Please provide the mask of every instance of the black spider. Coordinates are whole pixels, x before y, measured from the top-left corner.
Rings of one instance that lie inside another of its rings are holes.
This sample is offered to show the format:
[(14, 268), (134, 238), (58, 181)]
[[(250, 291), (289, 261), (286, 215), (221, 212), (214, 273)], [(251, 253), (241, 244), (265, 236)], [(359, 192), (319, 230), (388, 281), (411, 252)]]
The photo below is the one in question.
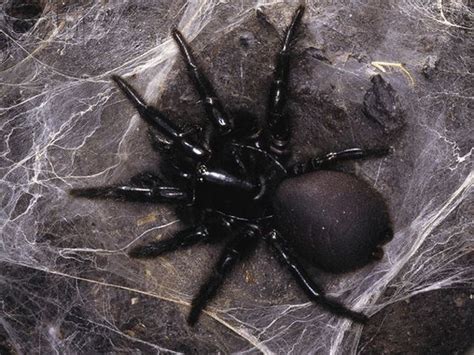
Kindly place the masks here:
[(198, 66), (188, 45), (178, 30), (174, 29), (172, 34), (185, 61), (189, 75), (194, 83), (212, 126), (206, 130), (183, 131), (159, 111), (145, 103), (135, 90), (119, 76), (113, 76), (114, 81), (148, 124), (157, 131), (152, 134), (154, 145), (165, 157), (163, 176), (172, 186), (167, 185), (161, 178), (151, 173), (145, 173), (134, 177), (129, 184), (76, 189), (71, 190), (71, 195), (92, 198), (109, 198), (148, 202), (170, 202), (181, 206), (176, 210), (192, 225), (172, 238), (135, 247), (128, 253), (131, 257), (148, 258), (203, 242), (209, 242), (231, 235), (214, 269), (193, 300), (188, 322), (191, 326), (197, 321), (202, 310), (215, 295), (224, 279), (240, 259), (248, 255), (262, 238), (270, 245), (282, 263), (286, 265), (302, 289), (311, 299), (336, 314), (361, 322), (368, 320), (365, 315), (351, 310), (325, 294), (321, 287), (310, 278), (300, 263), (300, 256), (311, 263), (331, 272), (352, 270), (383, 256), (382, 245), (392, 238), (391, 224), (384, 201), (369, 185), (349, 174), (324, 169), (338, 161), (385, 155), (390, 149), (368, 149), (354, 148), (322, 155), (294, 165), (288, 164), (289, 119), (284, 111), (288, 87), (290, 46), (305, 10), (301, 5), (296, 11), (283, 39), (281, 48), (277, 55), (273, 81), (271, 85), (265, 127), (259, 127), (256, 119), (251, 113), (241, 114), (234, 119), (228, 116), (212, 87)]

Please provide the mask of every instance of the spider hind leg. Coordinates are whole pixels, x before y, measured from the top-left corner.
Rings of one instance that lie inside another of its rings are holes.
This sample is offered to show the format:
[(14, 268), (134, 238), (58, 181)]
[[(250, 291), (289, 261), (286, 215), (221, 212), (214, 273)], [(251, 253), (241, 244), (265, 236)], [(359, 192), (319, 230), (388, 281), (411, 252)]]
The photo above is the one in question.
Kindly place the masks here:
[(264, 238), (271, 246), (276, 253), (280, 262), (287, 267), (299, 285), (311, 300), (321, 305), (333, 313), (350, 319), (356, 322), (364, 324), (370, 319), (364, 314), (351, 310), (336, 300), (325, 295), (323, 289), (312, 280), (302, 266), (297, 260), (294, 253), (281, 236), (276, 230), (274, 230)]

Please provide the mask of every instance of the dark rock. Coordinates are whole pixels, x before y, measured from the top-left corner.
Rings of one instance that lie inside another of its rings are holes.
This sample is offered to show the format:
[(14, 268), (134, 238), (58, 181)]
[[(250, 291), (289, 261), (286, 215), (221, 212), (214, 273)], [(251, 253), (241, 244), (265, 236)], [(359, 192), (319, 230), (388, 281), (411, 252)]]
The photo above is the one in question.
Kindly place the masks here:
[(364, 96), (363, 107), (363, 111), (367, 118), (378, 124), (382, 128), (384, 133), (390, 135), (400, 130), (405, 125), (404, 114), (397, 96), (396, 92), (389, 83), (384, 80), (379, 74), (371, 78), (372, 86), (366, 93)]

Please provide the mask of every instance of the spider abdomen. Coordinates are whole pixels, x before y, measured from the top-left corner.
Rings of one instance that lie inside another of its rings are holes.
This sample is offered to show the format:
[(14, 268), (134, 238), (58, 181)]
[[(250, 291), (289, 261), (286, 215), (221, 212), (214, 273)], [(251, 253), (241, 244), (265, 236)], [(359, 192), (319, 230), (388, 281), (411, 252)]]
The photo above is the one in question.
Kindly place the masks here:
[(386, 204), (380, 195), (368, 184), (352, 175), (334, 171), (317, 171), (286, 180), (279, 186), (274, 200), (275, 216), (280, 229), (287, 237), (297, 251), (311, 263), (331, 272), (343, 272), (352, 270), (365, 265), (377, 254), (381, 251), (380, 246), (391, 238), (391, 224)]

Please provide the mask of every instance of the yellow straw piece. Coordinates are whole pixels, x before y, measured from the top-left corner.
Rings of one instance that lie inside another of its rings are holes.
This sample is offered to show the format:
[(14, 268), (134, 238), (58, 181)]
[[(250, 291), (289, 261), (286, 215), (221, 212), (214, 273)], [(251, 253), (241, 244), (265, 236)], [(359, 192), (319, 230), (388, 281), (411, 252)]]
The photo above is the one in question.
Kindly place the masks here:
[(412, 87), (416, 84), (415, 83), (414, 79), (410, 73), (404, 66), (402, 63), (387, 62), (379, 61), (373, 61), (375, 62), (371, 62), (371, 65), (378, 69), (382, 72), (385, 73), (387, 72), (386, 67), (391, 68), (395, 68), (401, 71), (404, 76), (407, 77)]

